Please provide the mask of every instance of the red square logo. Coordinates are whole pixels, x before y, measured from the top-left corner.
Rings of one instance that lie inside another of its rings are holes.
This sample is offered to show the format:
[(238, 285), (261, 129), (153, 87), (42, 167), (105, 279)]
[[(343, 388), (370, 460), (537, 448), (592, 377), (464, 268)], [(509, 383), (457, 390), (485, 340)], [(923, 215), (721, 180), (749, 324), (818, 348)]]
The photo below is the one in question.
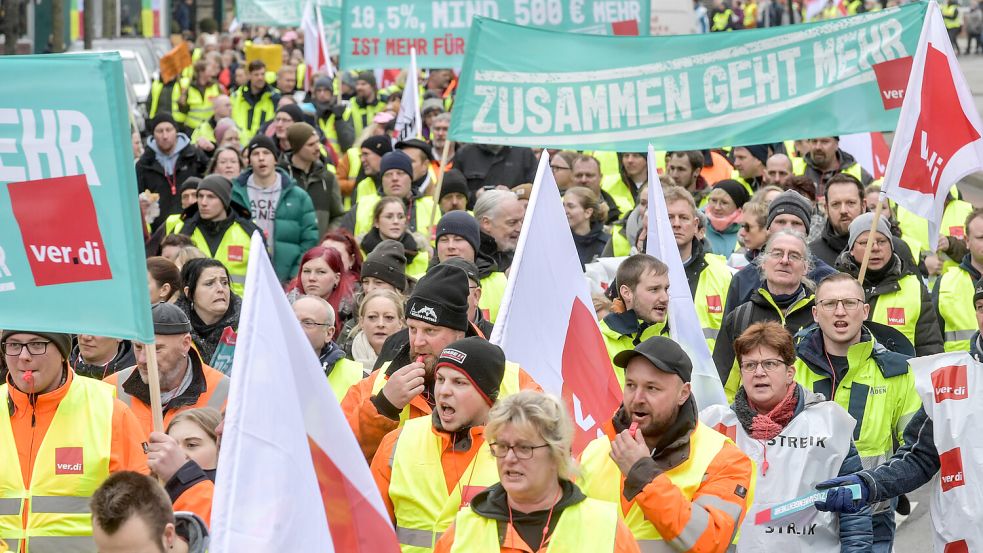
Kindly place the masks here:
[(898, 307), (893, 308), (889, 307), (887, 310), (887, 321), (888, 325), (897, 326), (905, 326), (905, 315), (904, 308)]
[(611, 23), (612, 27), (612, 34), (618, 36), (637, 36), (640, 34), (639, 29), (639, 25), (637, 20), (626, 20), (624, 21), (616, 21)]
[(963, 226), (949, 226), (949, 235), (956, 238), (961, 239), (965, 239), (965, 231)]
[(107, 252), (99, 230), (98, 219), (85, 175), (70, 176), (8, 184), (13, 213), (19, 227), (36, 286), (104, 280), (112, 278)]
[(487, 488), (483, 486), (473, 486), (467, 485), (462, 487), (461, 507), (467, 507), (477, 494), (478, 494)]
[(877, 80), (882, 102), (885, 110), (900, 108), (902, 105), (913, 60), (911, 56), (900, 58), (872, 65)]
[(958, 540), (960, 541), (950, 542), (945, 545), (943, 553), (969, 553), (968, 543), (964, 540)]
[(244, 252), (243, 251), (243, 246), (239, 245), (230, 245), (227, 249), (227, 256), (230, 261), (239, 262), (243, 261)]
[(956, 365), (939, 368), (931, 373), (931, 380), (933, 385), (935, 402), (940, 403), (945, 400), (963, 400), (968, 398), (968, 392), (967, 367), (964, 365)]
[(960, 449), (958, 447), (943, 453), (939, 454), (941, 467), (940, 472), (940, 482), (943, 493), (955, 488), (965, 485), (962, 461), (961, 460)]
[(722, 313), (722, 307), (721, 300), (719, 295), (714, 295), (712, 296), (707, 296), (706, 299), (707, 308), (709, 313)]
[(69, 447), (67, 448), (56, 448), (55, 453), (55, 475), (79, 474), (83, 474), (83, 449), (80, 447)]
[(727, 426), (722, 423), (719, 423), (713, 427), (718, 433), (722, 434), (727, 437), (733, 441), (736, 441), (736, 426)]

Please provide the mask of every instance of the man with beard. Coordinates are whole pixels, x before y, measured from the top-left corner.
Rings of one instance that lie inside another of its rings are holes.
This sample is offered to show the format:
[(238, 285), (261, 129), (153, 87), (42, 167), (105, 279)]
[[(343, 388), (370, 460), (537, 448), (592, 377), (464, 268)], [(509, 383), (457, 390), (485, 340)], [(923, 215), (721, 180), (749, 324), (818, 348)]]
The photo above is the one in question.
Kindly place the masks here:
[(820, 236), (809, 244), (810, 251), (819, 259), (832, 266), (841, 252), (846, 248), (849, 234), (849, 227), (853, 220), (866, 211), (863, 200), (863, 185), (853, 176), (845, 174), (837, 174), (830, 178), (826, 185), (826, 223)]
[(625, 371), (624, 403), (604, 430), (607, 435), (590, 442), (582, 454), (580, 487), (588, 497), (619, 503), (627, 510), (625, 520), (642, 549), (719, 552), (728, 550), (753, 496), (752, 483), (754, 467), (750, 459), (723, 435), (699, 422), (695, 401), (691, 394), (692, 363), (680, 346), (668, 338), (657, 336), (646, 340), (633, 349), (618, 353), (613, 362)]
[[(410, 420), (420, 417), (429, 418), (435, 409), (435, 370), (438, 355), (451, 343), (477, 334), (469, 321), (469, 278), (463, 269), (438, 263), (418, 282), (406, 304), (406, 315), (409, 340), (399, 345), (390, 360), (350, 389), (342, 402), (342, 409), (367, 459), (372, 460), (385, 435)], [(524, 388), (532, 388), (537, 386), (515, 363), (506, 363), (499, 393), (503, 397)], [(398, 340), (394, 334), (387, 342)]]
[[(661, 260), (646, 254), (636, 254), (625, 259), (617, 270), (615, 282), (619, 299), (623, 302), (624, 311), (619, 313), (612, 312), (600, 321), (600, 327), (609, 355), (612, 359), (623, 351), (632, 349), (644, 340), (664, 333), (669, 299), (668, 290), (669, 286), (668, 267)], [(624, 372), (614, 368), (620, 384), (624, 384)]]
[(442, 532), (451, 525), (460, 505), (467, 504), (474, 494), (498, 481), (497, 464), (484, 442), (484, 426), (490, 409), (498, 397), (505, 372), (505, 357), (502, 349), (476, 336), (453, 341), (439, 353), (434, 371), (434, 416), (414, 418), (385, 436), (371, 463), (371, 471), (394, 524), (403, 551), (430, 551)]
[(825, 197), (828, 182), (833, 176), (839, 173), (846, 173), (857, 179), (865, 186), (869, 185), (874, 178), (864, 169), (860, 165), (852, 155), (839, 148), (839, 136), (816, 138), (809, 140), (809, 150), (804, 157), (806, 167), (804, 175), (813, 180), (817, 189), (817, 198)]
[(666, 174), (670, 183), (686, 189), (692, 196), (697, 205), (701, 204), (710, 191), (709, 185), (701, 174), (704, 164), (704, 156), (702, 151), (696, 150), (671, 152), (666, 153)]

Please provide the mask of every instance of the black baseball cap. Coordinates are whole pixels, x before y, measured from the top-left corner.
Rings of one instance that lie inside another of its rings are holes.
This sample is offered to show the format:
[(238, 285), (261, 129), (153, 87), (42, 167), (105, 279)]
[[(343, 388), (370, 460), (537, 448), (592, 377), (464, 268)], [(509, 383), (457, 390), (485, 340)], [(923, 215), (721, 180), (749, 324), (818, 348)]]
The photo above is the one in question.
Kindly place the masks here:
[(628, 363), (637, 356), (642, 356), (660, 370), (664, 372), (678, 375), (685, 382), (690, 382), (693, 368), (690, 359), (677, 342), (662, 336), (654, 336), (639, 344), (635, 349), (622, 351), (616, 355), (613, 360), (616, 367), (627, 368)]

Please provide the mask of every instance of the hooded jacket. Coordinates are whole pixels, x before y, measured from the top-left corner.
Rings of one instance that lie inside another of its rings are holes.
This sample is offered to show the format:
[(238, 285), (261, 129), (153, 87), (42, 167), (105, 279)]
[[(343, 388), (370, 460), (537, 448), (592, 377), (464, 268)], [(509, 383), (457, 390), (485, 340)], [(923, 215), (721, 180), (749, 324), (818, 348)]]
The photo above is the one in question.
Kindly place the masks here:
[[(916, 269), (906, 263), (895, 253), (885, 267), (876, 272), (868, 269), (863, 286), (867, 302), (870, 306), (870, 315), (867, 320), (872, 320), (878, 300), (882, 296), (895, 293), (901, 290), (900, 280), (910, 275), (916, 277), (920, 290), (920, 299), (919, 314), (915, 327), (915, 336), (914, 345), (917, 357), (944, 352), (944, 348), (942, 336), (935, 307), (930, 293), (922, 281)], [(837, 259), (836, 268), (855, 277), (859, 274), (859, 265), (849, 252), (845, 250)], [(888, 321), (877, 321), (883, 323)]]
[(132, 343), (128, 340), (122, 340), (118, 346), (117, 353), (109, 362), (104, 365), (95, 365), (87, 363), (81, 356), (80, 349), (77, 343), (73, 348), (69, 357), (69, 364), (73, 369), (77, 375), (84, 376), (101, 380), (107, 376), (135, 364), (135, 357), (132, 347)]
[(317, 221), (319, 236), (323, 236), (327, 231), (336, 227), (340, 224), (340, 218), (346, 213), (337, 179), (334, 174), (327, 170), (326, 165), (320, 160), (314, 160), (308, 173), (303, 171), (292, 164), (292, 153), (286, 153), (280, 167), (289, 173), (299, 187), (309, 194), (313, 205)]
[[(281, 179), (281, 192), (277, 203), (272, 246), (273, 250), (272, 260), (277, 276), (281, 282), (287, 281), (298, 273), (300, 260), (304, 252), (317, 245), (319, 237), (315, 209), (310, 197), (305, 191), (298, 187), (292, 178), (281, 167), (276, 170)], [(252, 174), (252, 169), (248, 169), (242, 173), (233, 186), (232, 195), (233, 201), (246, 206), (251, 205), (247, 188), (247, 183)]]
[(611, 235), (605, 232), (603, 223), (599, 222), (593, 222), (587, 235), (580, 235), (573, 233), (573, 240), (577, 250), (582, 269), (585, 265), (601, 255), (606, 245), (611, 240)]
[(181, 212), (180, 194), (179, 187), (188, 177), (201, 177), (206, 171), (209, 158), (191, 143), (187, 135), (179, 132), (175, 149), (173, 170), (168, 173), (158, 159), (158, 150), (153, 136), (147, 140), (148, 146), (136, 163), (136, 170), (138, 193), (146, 190), (159, 195), (160, 214), (151, 224), (152, 230), (162, 225), (167, 217)]
[(178, 536), (188, 543), (188, 553), (207, 553), (210, 540), (208, 528), (204, 520), (196, 514), (191, 512), (177, 511), (174, 513), (175, 519), (175, 525)]

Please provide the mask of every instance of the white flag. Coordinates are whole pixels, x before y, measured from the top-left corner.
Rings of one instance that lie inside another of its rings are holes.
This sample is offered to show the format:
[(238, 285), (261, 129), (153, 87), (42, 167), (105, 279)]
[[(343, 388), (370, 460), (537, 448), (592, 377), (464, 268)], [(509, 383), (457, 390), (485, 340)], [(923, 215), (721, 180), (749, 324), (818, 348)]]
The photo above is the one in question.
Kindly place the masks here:
[(323, 28), (323, 22), (317, 0), (307, 0), (304, 10), (301, 25), (304, 36), (304, 59), (308, 69), (306, 74), (312, 83), (315, 74), (319, 72), (325, 72), (328, 76), (334, 78), (335, 70), (331, 61)]
[(882, 188), (882, 193), (902, 207), (929, 221), (928, 247), (935, 251), (946, 197), (952, 187), (964, 176), (983, 169), (983, 141), (981, 137), (982, 124), (973, 99), (952, 49), (939, 7), (934, 0), (929, 5), (908, 82)]
[(556, 183), (549, 165), (549, 154), (543, 151), (500, 310), (490, 341), (502, 347), (508, 359), (519, 363), (547, 392), (562, 396), (575, 420), (574, 454), (579, 453), (588, 442), (598, 436), (602, 425), (612, 417), (620, 405), (622, 392), (612, 367), (597, 321), (587, 282), (584, 277)]
[[(217, 553), (239, 553), (247, 551), (399, 552), (399, 546), (389, 518), (368, 467), (316, 357), (284, 295), (267, 254), (259, 253), (250, 256), (231, 385), (215, 489), (210, 552)], [(258, 232), (252, 236), (253, 252), (266, 252)]]
[(420, 105), (418, 79), (418, 73), (415, 48), (411, 48), (410, 65), (395, 125), (395, 139), (398, 141), (422, 137), (422, 117), (420, 111)]
[(655, 165), (656, 154), (649, 145), (648, 158), (648, 173), (649, 177), (647, 223), (646, 252), (664, 262), (669, 267), (669, 303), (667, 320), (671, 339), (679, 344), (690, 358), (693, 365), (692, 390), (699, 410), (715, 404), (727, 405), (725, 393), (703, 333), (674, 236), (669, 219), (662, 187)]

